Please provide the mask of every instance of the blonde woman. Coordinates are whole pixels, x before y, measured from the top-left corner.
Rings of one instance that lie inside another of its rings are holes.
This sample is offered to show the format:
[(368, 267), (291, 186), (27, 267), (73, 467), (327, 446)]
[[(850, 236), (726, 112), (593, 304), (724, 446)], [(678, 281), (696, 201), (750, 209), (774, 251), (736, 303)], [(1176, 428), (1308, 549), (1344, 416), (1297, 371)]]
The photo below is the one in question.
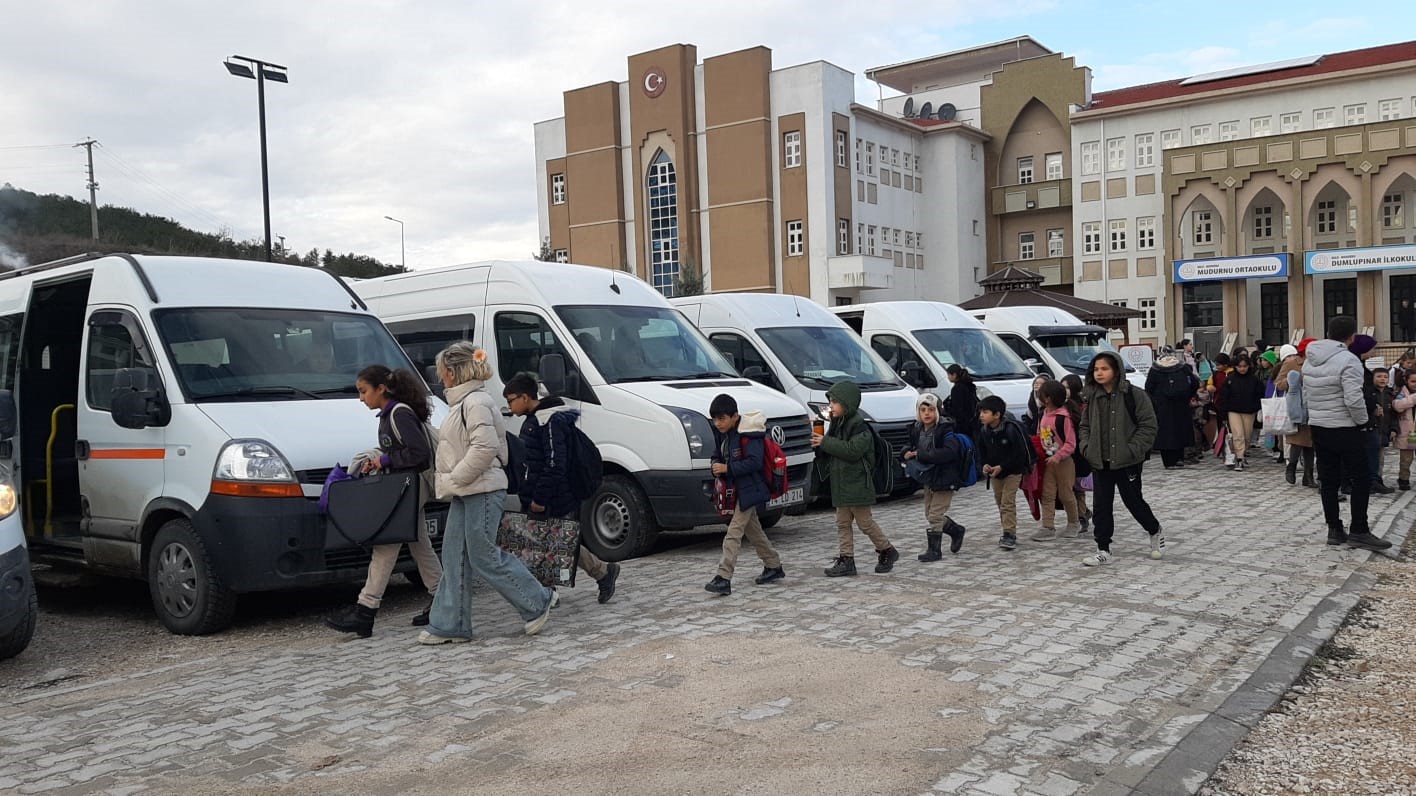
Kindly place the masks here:
[(473, 634), (471, 587), (474, 577), (480, 577), (517, 609), (525, 623), (525, 633), (532, 636), (541, 630), (559, 599), (555, 591), (541, 585), (519, 559), (501, 550), (495, 543), (508, 483), (502, 468), (507, 459), (506, 438), (500, 414), (484, 383), (493, 375), (486, 351), (464, 340), (449, 346), (436, 356), (436, 366), (451, 411), (441, 427), (435, 458), (437, 496), (451, 504), (442, 550), (444, 575), (432, 605), (428, 627), (418, 635), (418, 642), (429, 645), (470, 641)]

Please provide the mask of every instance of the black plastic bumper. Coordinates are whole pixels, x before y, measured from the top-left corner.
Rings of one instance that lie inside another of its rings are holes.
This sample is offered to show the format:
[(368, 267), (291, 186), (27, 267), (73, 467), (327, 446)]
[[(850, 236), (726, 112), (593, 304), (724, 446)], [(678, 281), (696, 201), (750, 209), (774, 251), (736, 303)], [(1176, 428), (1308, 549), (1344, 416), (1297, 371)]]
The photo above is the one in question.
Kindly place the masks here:
[[(315, 501), (303, 498), (255, 498), (211, 495), (192, 519), (194, 528), (206, 547), (214, 570), (223, 583), (237, 592), (265, 591), (357, 580), (364, 578), (370, 558), (369, 551), (356, 547), (325, 550), (326, 523)], [(440, 533), (446, 519), (446, 505), (428, 504), (427, 517), (437, 522), (438, 538), (434, 540), (435, 547), (440, 547)], [(397, 571), (409, 570), (413, 565), (405, 547), (401, 552)]]
[[(649, 501), (659, 525), (664, 528), (673, 529), (720, 524), (724, 522), (713, 505), (714, 478), (707, 469), (688, 471), (646, 471), (634, 474)], [(803, 487), (804, 493), (809, 490), (807, 479), (809, 463), (789, 467), (788, 472), (790, 488)]]
[(27, 621), (30, 607), (30, 594), (33, 587), (29, 558), (26, 549), (22, 544), (0, 555), (0, 636), (5, 636)]

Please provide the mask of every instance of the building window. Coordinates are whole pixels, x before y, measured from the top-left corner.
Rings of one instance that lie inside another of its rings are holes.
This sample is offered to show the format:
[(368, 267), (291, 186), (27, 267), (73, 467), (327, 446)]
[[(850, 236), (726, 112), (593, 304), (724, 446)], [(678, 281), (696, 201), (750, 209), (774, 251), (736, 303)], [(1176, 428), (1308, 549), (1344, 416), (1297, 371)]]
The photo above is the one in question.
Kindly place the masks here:
[(856, 173), (863, 173), (863, 141), (859, 138), (855, 138), (855, 169)]
[(1151, 250), (1155, 248), (1156, 225), (1156, 218), (1153, 216), (1137, 218), (1137, 250)]
[(785, 132), (783, 137), (784, 157), (784, 163), (787, 168), (799, 167), (801, 164), (801, 135), (799, 131)]
[(1404, 227), (1404, 209), (1403, 194), (1398, 193), (1383, 195), (1381, 208), (1382, 226), (1388, 229), (1400, 228)]
[(1110, 231), (1110, 251), (1114, 253), (1126, 251), (1127, 243), (1127, 219), (1113, 219), (1109, 221)]
[(880, 234), (880, 241), (882, 248), (891, 246), (891, 229), (888, 227), (881, 227)]
[(1257, 137), (1268, 136), (1272, 134), (1272, 117), (1268, 116), (1262, 117), (1255, 117), (1251, 119), (1251, 137)]
[(1344, 125), (1356, 125), (1365, 123), (1366, 107), (1364, 103), (1344, 106)]
[(1253, 238), (1258, 239), (1267, 239), (1273, 237), (1273, 206), (1268, 206), (1254, 207), (1253, 222)]
[(1101, 251), (1101, 229), (1100, 222), (1086, 222), (1082, 224), (1083, 242), (1083, 254), (1099, 254)]
[(568, 250), (563, 248), (554, 250), (554, 260), (558, 263), (569, 263)]
[(1033, 159), (1030, 155), (1026, 157), (1021, 157), (1017, 159), (1018, 183), (1021, 184), (1033, 183)]
[(1325, 129), (1335, 127), (1335, 109), (1330, 107), (1328, 108), (1321, 108), (1313, 110), (1314, 129)]
[(1124, 139), (1120, 138), (1107, 139), (1106, 145), (1107, 157), (1107, 167), (1108, 171), (1120, 171), (1126, 169), (1126, 156), (1124, 143)]
[(864, 223), (857, 223), (855, 251), (860, 254), (865, 254), (865, 227)]
[(875, 144), (872, 142), (865, 142), (865, 166), (867, 176), (874, 176), (875, 172)]
[(875, 256), (877, 252), (876, 243), (877, 226), (873, 225), (867, 226), (866, 247), (866, 253), (871, 256)]
[(1191, 128), (1191, 137), (1193, 145), (1200, 145), (1213, 143), (1213, 130), (1211, 125), (1196, 125)]
[(1046, 231), (1047, 237), (1048, 257), (1062, 257), (1064, 254), (1064, 230), (1060, 229), (1051, 229)]
[(1100, 173), (1099, 148), (1099, 142), (1094, 141), (1090, 142), (1083, 142), (1080, 147), (1081, 163), (1081, 171), (1083, 175), (1092, 175)]
[(677, 207), (677, 184), (674, 164), (667, 154), (661, 150), (652, 160), (647, 177), (651, 285), (665, 296), (672, 297), (679, 272), (679, 235)]
[(1032, 232), (1019, 233), (1019, 260), (1029, 260), (1034, 259), (1035, 249), (1035, 234)]
[(894, 247), (899, 248), (902, 242), (903, 231), (899, 228), (894, 228), (892, 231), (892, 235), (891, 239)]
[(801, 220), (792, 220), (787, 223), (787, 256), (800, 256), (804, 254), (804, 247), (803, 224)]
[(836, 166), (843, 168), (847, 167), (847, 135), (845, 131), (837, 130), (835, 136)]
[(1285, 113), (1280, 116), (1280, 133), (1288, 133), (1299, 132), (1301, 125), (1301, 113)]
[(1335, 200), (1323, 200), (1317, 202), (1316, 223), (1316, 233), (1321, 234), (1335, 234), (1337, 214)]
[[(924, 248), (923, 237), (923, 233), (917, 233), (915, 237), (917, 246), (920, 250)], [(975, 221), (975, 225), (978, 223)]]
[(972, 232), (974, 236), (979, 236), (980, 232), (980, 224), (979, 220), (975, 219), (972, 222)]
[(1182, 131), (1177, 129), (1172, 130), (1166, 130), (1161, 132), (1161, 146), (1162, 150), (1177, 148), (1183, 146), (1182, 137)]
[(906, 249), (913, 249), (915, 245), (915, 237), (913, 231), (905, 231), (905, 245)]
[(1154, 166), (1154, 133), (1149, 133), (1135, 135), (1135, 159), (1137, 168), (1148, 168)]
[(1378, 105), (1378, 115), (1380, 121), (1392, 120), (1401, 118), (1401, 114), (1400, 110), (1401, 100), (1397, 99), (1390, 99), (1388, 100), (1381, 100)]
[(1145, 314), (1139, 320), (1139, 329), (1143, 331), (1152, 331), (1158, 329), (1157, 299), (1153, 298), (1143, 298), (1138, 300), (1138, 309)]
[(1223, 325), (1223, 283), (1218, 281), (1184, 283), (1182, 287), (1182, 312), (1183, 326), (1187, 327), (1219, 326)]
[(1059, 180), (1063, 178), (1063, 165), (1062, 154), (1060, 153), (1049, 153), (1045, 155), (1046, 180)]
[(1239, 121), (1225, 121), (1219, 124), (1219, 141), (1229, 141), (1239, 139)]
[(900, 165), (900, 153), (898, 149), (893, 148), (890, 150), (891, 154), (891, 165), (897, 167)]
[(846, 255), (850, 253), (850, 223), (849, 219), (838, 219), (838, 255)]
[(551, 180), (552, 196), (552, 203), (557, 205), (566, 204), (566, 182), (564, 173), (552, 174)]
[(1206, 210), (1201, 210), (1193, 212), (1193, 240), (1196, 245), (1213, 244), (1213, 220), (1212, 211)]

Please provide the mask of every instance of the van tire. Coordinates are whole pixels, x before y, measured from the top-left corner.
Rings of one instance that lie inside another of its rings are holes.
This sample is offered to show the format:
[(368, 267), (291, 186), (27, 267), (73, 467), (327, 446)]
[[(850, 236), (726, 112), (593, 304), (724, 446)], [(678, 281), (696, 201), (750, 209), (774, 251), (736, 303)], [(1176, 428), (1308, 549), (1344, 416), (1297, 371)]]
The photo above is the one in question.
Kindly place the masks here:
[(615, 474), (604, 477), (599, 488), (583, 506), (581, 514), (581, 543), (601, 559), (610, 562), (621, 561), (643, 555), (650, 551), (659, 533), (659, 529), (646, 496), (634, 480), (628, 476)]
[(33, 581), (29, 580), (28, 584), (27, 616), (13, 629), (7, 634), (0, 637), (0, 660), (5, 660), (16, 656), (25, 650), (32, 638), (37, 623), (38, 611), (37, 593)]
[(786, 511), (782, 509), (778, 509), (760, 515), (760, 524), (765, 529), (770, 529), (777, 525), (783, 517)]
[(147, 565), (147, 578), (152, 602), (159, 619), (172, 633), (182, 635), (203, 635), (217, 632), (229, 626), (236, 606), (236, 594), (222, 583), (216, 574), (204, 544), (186, 518), (169, 520), (160, 528), (151, 545)]

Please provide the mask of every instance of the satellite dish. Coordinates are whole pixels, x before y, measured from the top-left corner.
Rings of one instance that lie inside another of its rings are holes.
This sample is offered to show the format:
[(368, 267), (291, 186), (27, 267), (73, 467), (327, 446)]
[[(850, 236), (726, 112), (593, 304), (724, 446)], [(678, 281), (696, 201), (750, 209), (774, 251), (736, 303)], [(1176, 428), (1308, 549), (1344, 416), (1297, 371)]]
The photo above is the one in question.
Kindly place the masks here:
[(944, 103), (939, 106), (936, 118), (946, 121), (951, 121), (955, 119), (956, 115), (956, 109), (954, 105), (950, 103)]
[(921, 107), (919, 114), (919, 118), (926, 119), (931, 118), (933, 107), (931, 102), (925, 102)]
[(906, 118), (914, 118), (914, 102), (912, 97), (906, 99), (903, 108), (903, 116)]

